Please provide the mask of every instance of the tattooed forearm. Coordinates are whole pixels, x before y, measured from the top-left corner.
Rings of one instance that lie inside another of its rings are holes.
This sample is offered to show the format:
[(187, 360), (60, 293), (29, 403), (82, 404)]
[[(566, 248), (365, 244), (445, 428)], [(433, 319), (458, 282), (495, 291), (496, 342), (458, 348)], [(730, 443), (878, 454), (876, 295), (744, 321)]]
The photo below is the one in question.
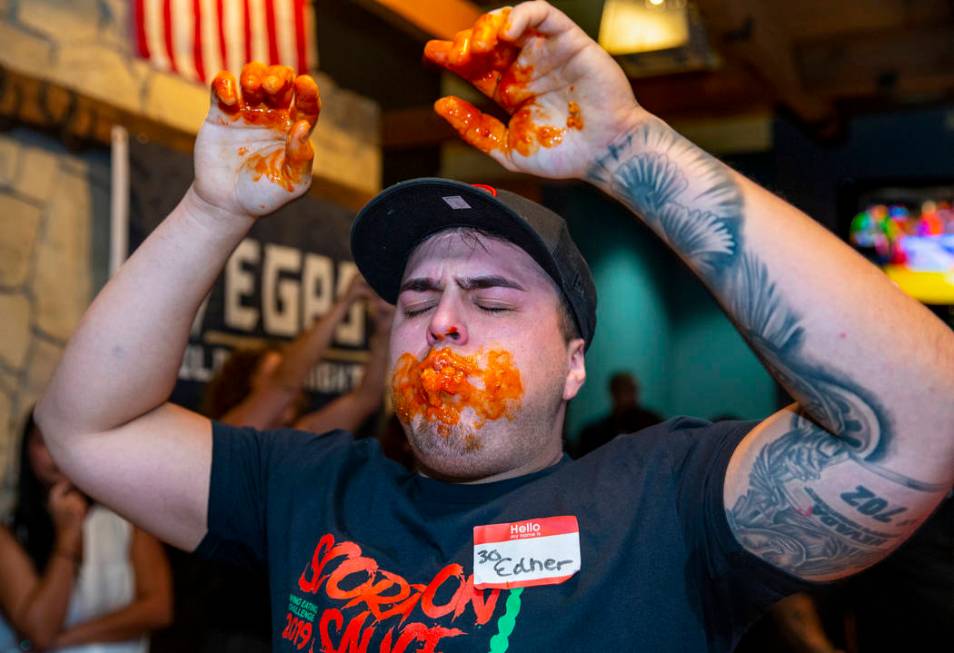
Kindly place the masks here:
[[(786, 297), (758, 252), (745, 244), (743, 193), (729, 169), (658, 121), (650, 120), (616, 143), (590, 171), (590, 180), (626, 204), (680, 254), (709, 287), (769, 370), (798, 401), (804, 414), (793, 419), (790, 432), (763, 447), (748, 479), (748, 490), (729, 511), (733, 529), (748, 549), (786, 569), (802, 575), (824, 576), (846, 568), (861, 568), (883, 556), (906, 533), (904, 528), (873, 529), (870, 518), (884, 517), (880, 524), (893, 527), (890, 518), (907, 510), (905, 506), (891, 505), (873, 496), (862, 511), (844, 500), (816, 493), (811, 487), (831, 466), (856, 465), (870, 478), (916, 492), (939, 492), (941, 485), (910, 478), (885, 467), (893, 451), (893, 422), (887, 410), (858, 378), (839, 370), (806, 348), (805, 318)], [(850, 493), (857, 486), (848, 485), (839, 491)]]
[[(746, 248), (743, 233), (744, 204), (742, 192), (727, 167), (674, 132), (660, 121), (651, 119), (609, 148), (607, 154), (590, 170), (589, 179), (626, 203), (680, 254), (714, 292), (744, 336), (776, 378), (794, 396), (811, 419), (840, 438), (854, 458), (876, 465), (885, 459), (892, 446), (891, 422), (887, 411), (854, 379), (814, 360), (805, 352), (803, 317), (790, 306), (757, 253)], [(917, 486), (920, 482), (898, 476), (896, 482)]]

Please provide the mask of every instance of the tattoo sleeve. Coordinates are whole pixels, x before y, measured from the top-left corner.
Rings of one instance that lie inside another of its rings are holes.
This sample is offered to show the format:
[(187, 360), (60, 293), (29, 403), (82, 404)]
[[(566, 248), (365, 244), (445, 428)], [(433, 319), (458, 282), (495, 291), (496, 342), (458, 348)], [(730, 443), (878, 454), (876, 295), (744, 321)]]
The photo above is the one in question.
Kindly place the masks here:
[[(650, 119), (615, 143), (590, 171), (589, 180), (625, 203), (680, 255), (712, 291), (767, 368), (801, 405), (784, 435), (764, 444), (749, 472), (747, 489), (727, 512), (731, 528), (747, 549), (791, 573), (806, 577), (822, 577), (865, 566), (884, 556), (912, 527), (904, 506), (883, 499), (877, 489), (886, 485), (896, 486), (900, 494), (943, 491), (945, 486), (908, 477), (890, 470), (885, 463), (891, 459), (893, 431), (892, 417), (860, 380), (811, 354), (804, 345), (806, 334), (803, 316), (789, 302), (758, 253), (746, 246), (744, 196), (730, 169), (681, 137), (659, 120)], [(838, 477), (866, 480), (840, 489), (832, 497), (831, 482), (817, 484), (829, 470), (842, 465), (854, 467), (851, 474)]]

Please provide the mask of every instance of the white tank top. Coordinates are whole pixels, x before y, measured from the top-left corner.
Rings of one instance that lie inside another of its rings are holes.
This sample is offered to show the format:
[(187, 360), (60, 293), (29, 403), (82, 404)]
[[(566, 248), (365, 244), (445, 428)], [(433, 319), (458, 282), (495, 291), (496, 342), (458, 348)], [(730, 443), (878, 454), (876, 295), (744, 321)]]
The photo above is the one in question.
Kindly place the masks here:
[[(133, 529), (130, 523), (103, 506), (92, 505), (84, 522), (83, 557), (68, 609), (65, 624), (66, 628), (115, 611), (129, 604), (134, 599), (135, 577), (130, 557)], [(148, 649), (148, 637), (121, 642), (100, 643), (57, 649), (61, 653), (145, 653)]]

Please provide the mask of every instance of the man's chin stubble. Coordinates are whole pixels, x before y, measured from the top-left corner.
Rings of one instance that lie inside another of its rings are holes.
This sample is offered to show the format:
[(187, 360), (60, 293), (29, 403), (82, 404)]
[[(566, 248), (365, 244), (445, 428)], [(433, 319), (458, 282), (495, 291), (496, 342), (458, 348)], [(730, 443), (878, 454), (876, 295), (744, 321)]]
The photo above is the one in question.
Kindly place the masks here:
[(459, 424), (447, 428), (446, 434), (441, 433), (436, 424), (424, 424), (422, 419), (418, 418), (412, 429), (411, 437), (416, 447), (424, 456), (448, 457), (446, 456), (463, 457), (472, 456), (480, 453), (483, 448), (481, 435), (472, 427)]

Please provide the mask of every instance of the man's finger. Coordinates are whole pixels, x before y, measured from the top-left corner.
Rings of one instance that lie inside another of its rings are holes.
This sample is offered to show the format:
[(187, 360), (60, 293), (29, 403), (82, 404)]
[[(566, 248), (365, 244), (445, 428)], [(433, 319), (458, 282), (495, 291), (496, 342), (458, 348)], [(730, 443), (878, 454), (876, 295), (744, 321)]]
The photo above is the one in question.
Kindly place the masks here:
[[(469, 82), (486, 97), (495, 98), (499, 81), (504, 73), (515, 61), (519, 52), (517, 48), (509, 44), (500, 43), (494, 38), (492, 47), (483, 52), (477, 52), (475, 46), (476, 27), (474, 31), (469, 30), (459, 33), (455, 41), (431, 40), (425, 46), (424, 55), (426, 59), (456, 74)], [(487, 25), (493, 24), (489, 20)]]
[(451, 125), (466, 142), (486, 153), (498, 152), (504, 154), (507, 150), (507, 128), (502, 122), (491, 116), (482, 112), (471, 104), (457, 97), (450, 96), (441, 98), (434, 103), (435, 111)]
[(509, 7), (502, 10), (486, 13), (480, 16), (475, 23), (473, 27), (472, 44), (472, 48), (475, 53), (487, 53), (493, 50), (496, 46), (498, 42), (498, 33), (509, 17), (510, 11)]
[(213, 80), (212, 85), (212, 103), (225, 113), (232, 114), (236, 113), (241, 110), (241, 98), (235, 77), (229, 71), (220, 71)]
[(309, 139), (312, 125), (306, 120), (300, 120), (292, 126), (286, 139), (285, 156), (285, 172), (288, 179), (297, 184), (304, 178), (310, 175), (312, 162), (314, 157), (314, 150)]
[(468, 29), (457, 33), (448, 52), (448, 58), (447, 65), (451, 67), (458, 67), (465, 66), (471, 60), (471, 46), (473, 35), (472, 30)]
[(267, 105), (272, 108), (285, 109), (289, 108), (293, 95), (295, 75), (294, 70), (288, 66), (275, 65), (267, 67), (262, 78), (262, 88), (264, 92), (264, 99)]
[(263, 102), (264, 96), (262, 85), (264, 76), (267, 69), (265, 65), (259, 62), (250, 62), (244, 65), (240, 75), (241, 93), (246, 108), (258, 109)]
[(449, 53), (452, 45), (451, 41), (434, 39), (427, 42), (424, 49), (424, 57), (428, 60), (442, 67), (447, 67), (447, 63), (449, 58)]
[(535, 33), (550, 36), (575, 28), (575, 24), (563, 13), (549, 4), (540, 0), (523, 3), (513, 8), (507, 20), (499, 32), (499, 38), (513, 42), (519, 41), (524, 36)]
[(319, 87), (313, 78), (308, 75), (299, 75), (294, 81), (294, 100), (292, 118), (295, 122), (303, 120), (308, 122), (313, 128), (316, 123), (320, 112), (321, 104)]

